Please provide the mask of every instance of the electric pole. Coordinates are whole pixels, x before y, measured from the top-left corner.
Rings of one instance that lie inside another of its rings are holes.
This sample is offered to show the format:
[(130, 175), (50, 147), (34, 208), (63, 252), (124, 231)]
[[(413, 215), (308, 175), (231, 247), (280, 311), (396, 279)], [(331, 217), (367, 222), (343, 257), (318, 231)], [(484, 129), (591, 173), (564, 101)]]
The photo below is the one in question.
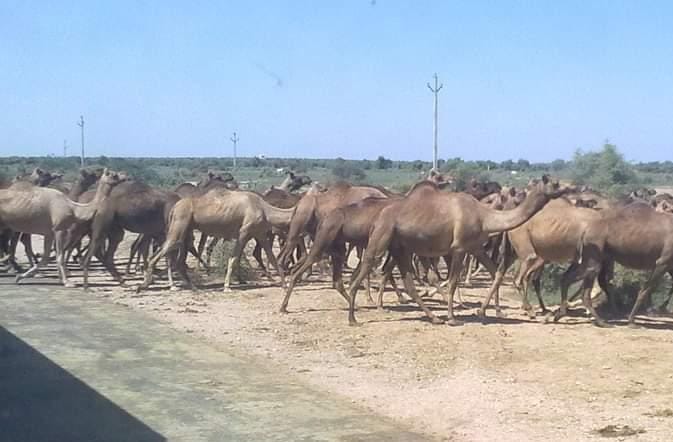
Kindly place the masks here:
[(233, 168), (236, 169), (237, 165), (237, 142), (239, 141), (239, 137), (238, 137), (236, 132), (233, 132), (233, 136), (229, 139), (232, 141), (233, 145)]
[(433, 169), (438, 170), (438, 107), (438, 93), (442, 88), (444, 84), (438, 84), (438, 77), (436, 73), (433, 75), (434, 81), (434, 87), (429, 83), (427, 83), (427, 86), (434, 95), (434, 116), (433, 131), (434, 135), (433, 150)]
[(67, 157), (67, 140), (64, 140), (63, 145), (63, 156), (66, 157)]
[(84, 168), (85, 164), (84, 137), (84, 124), (85, 124), (83, 116), (80, 116), (80, 120), (77, 124), (81, 129), (81, 168)]

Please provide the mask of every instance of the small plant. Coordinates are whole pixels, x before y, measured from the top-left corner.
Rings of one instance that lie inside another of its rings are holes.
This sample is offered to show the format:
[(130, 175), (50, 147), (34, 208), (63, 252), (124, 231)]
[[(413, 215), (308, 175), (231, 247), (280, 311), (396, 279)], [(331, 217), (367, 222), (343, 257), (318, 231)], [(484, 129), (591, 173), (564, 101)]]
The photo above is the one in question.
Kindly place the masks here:
[[(224, 241), (219, 242), (213, 251), (213, 259), (215, 264), (214, 268), (218, 275), (223, 277), (226, 276), (229, 259), (232, 255), (234, 244), (234, 240)], [(245, 253), (242, 253), (239, 261), (233, 270), (232, 274), (232, 278), (235, 278), (239, 281), (253, 281), (257, 279), (257, 275), (255, 270), (251, 265)]]

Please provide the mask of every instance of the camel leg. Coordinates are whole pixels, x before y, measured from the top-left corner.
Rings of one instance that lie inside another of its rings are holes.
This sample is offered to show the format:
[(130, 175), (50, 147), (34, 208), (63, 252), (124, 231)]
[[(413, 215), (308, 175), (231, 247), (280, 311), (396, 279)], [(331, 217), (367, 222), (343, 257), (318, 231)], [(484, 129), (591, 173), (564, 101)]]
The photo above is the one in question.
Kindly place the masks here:
[(348, 304), (350, 300), (345, 288), (343, 281), (343, 271), (347, 257), (344, 252), (344, 244), (333, 245), (331, 252), (332, 264), (332, 275), (334, 287), (343, 298), (344, 298)]
[[(541, 309), (541, 312), (543, 315), (548, 313), (549, 311), (546, 306), (542, 297), (541, 288), (541, 280), (544, 267), (545, 266), (541, 266), (537, 272), (531, 276), (530, 281), (533, 285), (534, 290), (535, 290), (539, 305)], [(579, 294), (579, 290), (576, 294)]]
[(18, 283), (22, 280), (26, 278), (30, 277), (36, 273), (41, 269), (47, 266), (48, 264), (51, 251), (54, 240), (54, 234), (49, 234), (44, 236), (44, 242), (43, 240), (44, 251), (43, 255), (40, 260), (40, 261), (35, 264), (26, 272), (22, 274), (16, 276), (16, 283)]
[(207, 268), (210, 268), (212, 259), (212, 256), (214, 252), (214, 250), (217, 245), (222, 239), (223, 238), (218, 237), (214, 237), (210, 242), (207, 247), (206, 252), (206, 258), (205, 260)]
[(55, 233), (56, 257), (56, 262), (60, 277), (61, 281), (65, 287), (72, 288), (76, 286), (69, 281), (65, 264), (65, 260), (64, 245), (65, 241), (66, 231), (60, 230)]
[(663, 263), (671, 261), (669, 260), (665, 260), (660, 257), (657, 261), (655, 268), (649, 276), (643, 287), (638, 294), (637, 298), (628, 318), (628, 324), (631, 328), (635, 326), (635, 316), (643, 301), (645, 299), (649, 296), (651, 292), (655, 290), (661, 279), (668, 269)]
[(129, 275), (131, 271), (131, 267), (134, 258), (138, 252), (141, 242), (143, 241), (144, 235), (140, 234), (133, 242), (131, 246), (130, 251), (125, 270), (125, 274)]
[[(267, 256), (267, 259), (271, 265), (279, 274), (281, 281), (281, 287), (285, 288), (285, 275), (283, 269), (279, 265), (273, 252), (272, 248), (272, 244), (270, 240), (266, 235), (262, 235), (257, 241), (258, 245), (261, 244), (261, 246)], [(264, 268), (267, 275), (271, 280), (271, 277), (265, 267)], [(261, 262), (261, 255), (260, 260)]]
[(483, 302), (478, 314), (481, 318), (485, 318), (486, 314), (486, 309), (488, 306), (492, 297), (497, 293), (507, 271), (511, 265), (513, 260), (511, 254), (505, 254), (501, 259), (499, 263), (488, 294), (486, 298)]
[(231, 291), (230, 284), (233, 268), (239, 263), (241, 255), (247, 243), (250, 239), (249, 226), (245, 225), (240, 228), (238, 239), (236, 239), (232, 253), (228, 260), (227, 271), (225, 278), (223, 290), (226, 293)]
[(124, 284), (124, 280), (115, 265), (114, 258), (116, 251), (124, 236), (124, 230), (121, 228), (113, 228), (108, 233), (108, 247), (104, 255), (103, 264), (117, 282), (122, 285)]
[(405, 252), (394, 254), (394, 262), (397, 262), (405, 287), (408, 293), (417, 304), (421, 308), (432, 324), (442, 324), (444, 321), (434, 315), (432, 311), (426, 306), (421, 297), (416, 290), (411, 272), (412, 272), (412, 258), (410, 254)]
[[(265, 277), (271, 280), (273, 279), (266, 266), (264, 265), (262, 257), (262, 251), (263, 249), (261, 245), (259, 240), (257, 240), (254, 248), (252, 254), (254, 258), (258, 264)], [(268, 259), (268, 253), (267, 256)]]
[(395, 265), (396, 264), (395, 260), (389, 257), (384, 264), (381, 280), (379, 286), (377, 306), (379, 309), (383, 309), (383, 296), (385, 289), (385, 285), (387, 281), (390, 281), (392, 286), (395, 291), (398, 298), (398, 302), (401, 304), (406, 304), (407, 300), (403, 297), (397, 285), (394, 277), (392, 273)]
[[(197, 255), (199, 258), (203, 256), (203, 252), (206, 246), (208, 235), (202, 232), (201, 233), (198, 244), (196, 249), (197, 251)], [(197, 259), (196, 269), (201, 271), (201, 266), (200, 261), (201, 260)]]
[(456, 325), (460, 325), (463, 323), (456, 319), (453, 313), (453, 304), (454, 296), (458, 283), (463, 265), (464, 257), (464, 253), (460, 252), (456, 252), (453, 257), (452, 264), (449, 274), (448, 297), (442, 293), (447, 303), (447, 324), (455, 326)]
[[(523, 276), (522, 281), (522, 300), (523, 298), (529, 310), (526, 310), (531, 318), (535, 316), (535, 312), (529, 302), (528, 298), (529, 286), (532, 281), (539, 304), (545, 313), (547, 310), (543, 301), (540, 289), (541, 287), (541, 278), (545, 263), (543, 259), (538, 257), (535, 261), (528, 261), (529, 266), (527, 267), (526, 272)], [(522, 301), (522, 309), (524, 305)]]
[[(20, 240), (24, 247), (25, 253), (28, 259), (30, 264), (33, 265), (37, 263), (38, 261), (34, 253), (32, 246), (32, 238), (30, 234), (20, 233), (18, 240)], [(14, 246), (14, 253), (16, 248), (16, 243)]]

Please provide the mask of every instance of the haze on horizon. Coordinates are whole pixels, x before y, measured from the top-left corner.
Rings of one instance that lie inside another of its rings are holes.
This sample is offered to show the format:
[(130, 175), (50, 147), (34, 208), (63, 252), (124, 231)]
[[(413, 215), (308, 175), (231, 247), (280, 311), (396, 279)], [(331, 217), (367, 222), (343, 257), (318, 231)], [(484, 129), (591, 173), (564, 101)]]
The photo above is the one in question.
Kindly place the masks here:
[(111, 3), (6, 1), (0, 4), (0, 100), (6, 107), (0, 118), (0, 156), (62, 154), (63, 139), (67, 139), (72, 155), (79, 151), (78, 115), (85, 116), (87, 156), (231, 156), (230, 133), (239, 132), (239, 156), (252, 156), (371, 159), (381, 155), (397, 160), (432, 159), (432, 95), (425, 85), (436, 71), (444, 85), (440, 95), (440, 158), (547, 161), (570, 158), (575, 149), (597, 149), (608, 138), (632, 161), (668, 160), (673, 136), (673, 3), (661, 1), (471, 2), (412, 2), (385, 0), (307, 1), (226, 2), (229, 3), (120, 1)]

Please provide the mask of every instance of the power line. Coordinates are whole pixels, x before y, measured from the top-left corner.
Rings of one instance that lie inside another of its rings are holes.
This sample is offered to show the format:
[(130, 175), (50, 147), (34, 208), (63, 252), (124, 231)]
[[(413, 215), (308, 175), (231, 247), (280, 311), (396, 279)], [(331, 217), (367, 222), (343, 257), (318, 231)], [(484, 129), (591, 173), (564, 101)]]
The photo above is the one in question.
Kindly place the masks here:
[(236, 169), (237, 165), (237, 144), (239, 140), (239, 137), (238, 137), (236, 132), (232, 132), (234, 133), (230, 139), (232, 141), (233, 145), (233, 168)]
[(438, 93), (442, 88), (444, 84), (438, 84), (438, 77), (436, 72), (433, 77), (434, 79), (434, 89), (429, 82), (427, 86), (434, 95), (434, 112), (433, 135), (434, 133), (433, 142), (433, 169), (437, 170), (438, 168), (438, 113)]
[(85, 160), (84, 139), (84, 126), (85, 124), (83, 116), (80, 116), (80, 120), (77, 124), (81, 129), (81, 168), (84, 168), (85, 164)]

